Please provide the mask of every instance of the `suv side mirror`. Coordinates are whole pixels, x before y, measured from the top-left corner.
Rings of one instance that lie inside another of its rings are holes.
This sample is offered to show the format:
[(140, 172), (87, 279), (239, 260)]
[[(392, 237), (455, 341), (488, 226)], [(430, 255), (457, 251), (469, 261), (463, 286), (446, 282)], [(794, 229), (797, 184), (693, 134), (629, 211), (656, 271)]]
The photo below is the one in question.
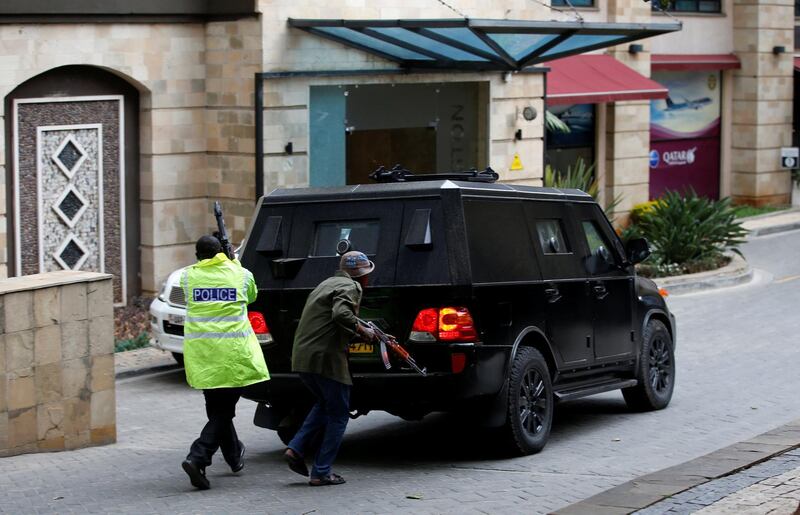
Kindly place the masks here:
[(625, 246), (627, 257), (631, 264), (636, 264), (644, 261), (651, 253), (646, 239), (642, 238), (635, 238), (628, 241)]

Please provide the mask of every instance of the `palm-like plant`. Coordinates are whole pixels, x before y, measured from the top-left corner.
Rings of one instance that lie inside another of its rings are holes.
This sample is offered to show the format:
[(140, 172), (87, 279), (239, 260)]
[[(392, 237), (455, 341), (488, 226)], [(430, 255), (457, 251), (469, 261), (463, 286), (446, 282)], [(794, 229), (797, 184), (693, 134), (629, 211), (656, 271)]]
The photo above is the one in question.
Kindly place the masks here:
[(637, 231), (653, 245), (653, 256), (659, 264), (683, 264), (691, 262), (719, 258), (726, 249), (740, 254), (737, 246), (743, 243), (747, 232), (736, 219), (735, 211), (731, 207), (731, 200), (726, 198), (716, 202), (699, 196), (691, 189), (686, 195), (673, 191), (667, 191), (651, 209), (641, 214), (637, 224)]
[[(544, 186), (562, 189), (578, 189), (587, 193), (597, 200), (599, 192), (599, 183), (594, 175), (595, 164), (587, 165), (583, 158), (578, 158), (574, 166), (568, 166), (566, 172), (553, 169), (550, 165), (545, 166), (544, 181)], [(608, 216), (612, 218), (614, 209), (620, 202), (622, 196), (617, 196), (605, 205), (605, 211)]]
[(558, 116), (547, 110), (545, 110), (545, 118), (544, 122), (546, 130), (553, 133), (570, 133), (571, 131), (569, 125), (562, 121)]

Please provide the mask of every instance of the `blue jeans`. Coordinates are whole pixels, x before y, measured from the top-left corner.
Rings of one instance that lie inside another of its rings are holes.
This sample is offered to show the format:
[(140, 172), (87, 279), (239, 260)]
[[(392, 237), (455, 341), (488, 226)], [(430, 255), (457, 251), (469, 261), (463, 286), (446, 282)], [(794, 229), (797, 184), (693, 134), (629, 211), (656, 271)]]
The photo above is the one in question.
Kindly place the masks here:
[(315, 457), (310, 474), (311, 478), (320, 478), (328, 476), (331, 472), (331, 468), (339, 449), (349, 418), (349, 403), (351, 386), (324, 377), (318, 374), (310, 373), (300, 373), (300, 378), (308, 389), (312, 392), (316, 399), (316, 403), (306, 417), (302, 426), (287, 446), (300, 456), (305, 456), (305, 449), (318, 433), (322, 431), (322, 440), (321, 445)]

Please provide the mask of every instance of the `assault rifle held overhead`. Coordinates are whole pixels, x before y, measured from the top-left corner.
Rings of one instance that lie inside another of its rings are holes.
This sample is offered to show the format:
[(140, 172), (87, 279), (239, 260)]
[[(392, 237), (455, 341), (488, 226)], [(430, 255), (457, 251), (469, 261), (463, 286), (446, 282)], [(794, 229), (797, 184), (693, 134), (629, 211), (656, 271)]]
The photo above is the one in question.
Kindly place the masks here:
[(361, 325), (368, 327), (373, 330), (379, 342), (381, 354), (386, 369), (391, 369), (391, 364), (388, 358), (387, 348), (389, 349), (405, 362), (413, 369), (424, 377), (427, 376), (426, 368), (420, 368), (412, 356), (408, 352), (408, 351), (399, 344), (394, 336), (387, 334), (371, 321), (365, 321), (359, 318), (358, 321)]
[(218, 229), (217, 234), (215, 234), (221, 243), (223, 253), (231, 260), (235, 258), (232, 246), (231, 246), (224, 220), (222, 210), (219, 201), (215, 201), (213, 207)]

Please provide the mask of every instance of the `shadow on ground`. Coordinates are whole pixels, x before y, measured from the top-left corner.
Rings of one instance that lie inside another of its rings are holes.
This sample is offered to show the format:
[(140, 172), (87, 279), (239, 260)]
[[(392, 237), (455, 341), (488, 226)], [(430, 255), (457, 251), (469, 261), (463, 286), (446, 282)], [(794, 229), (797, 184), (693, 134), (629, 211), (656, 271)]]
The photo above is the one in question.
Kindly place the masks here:
[[(517, 456), (502, 445), (503, 435), (501, 431), (482, 428), (470, 417), (459, 414), (436, 413), (426, 416), (422, 421), (406, 421), (399, 419), (366, 429), (357, 430), (349, 429), (341, 448), (336, 462), (346, 465), (385, 467), (387, 463), (455, 463), (501, 460)], [(551, 443), (567, 441), (581, 436), (610, 421), (630, 412), (621, 399), (585, 399), (557, 407), (551, 435)]]

